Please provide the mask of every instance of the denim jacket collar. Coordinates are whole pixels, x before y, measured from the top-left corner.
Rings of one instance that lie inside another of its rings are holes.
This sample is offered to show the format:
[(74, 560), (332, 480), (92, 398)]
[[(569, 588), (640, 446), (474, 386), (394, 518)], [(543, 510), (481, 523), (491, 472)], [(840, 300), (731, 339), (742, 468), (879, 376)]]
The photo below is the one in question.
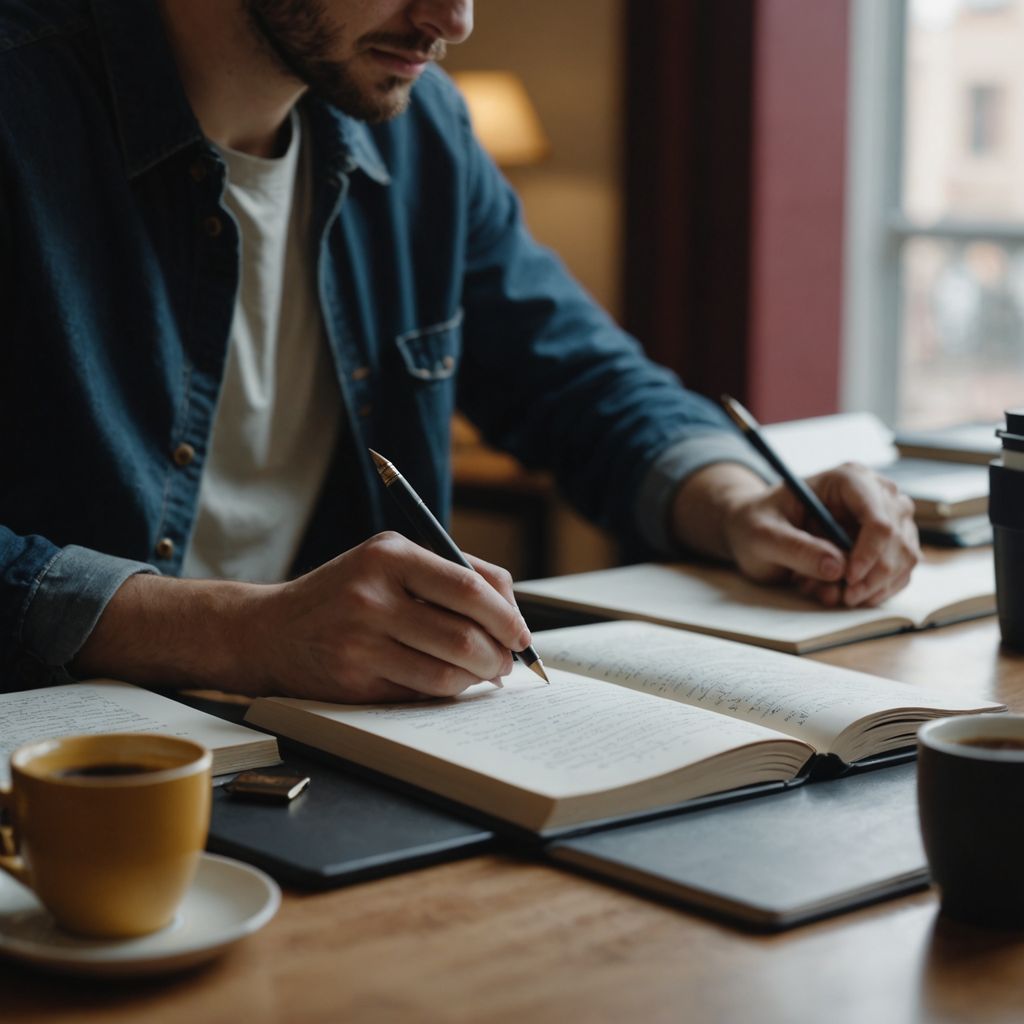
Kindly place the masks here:
[[(165, 159), (204, 138), (182, 86), (174, 56), (167, 39), (154, 0), (91, 0), (96, 26), (102, 46), (127, 174), (132, 180)], [(332, 142), (331, 162), (341, 170), (358, 168), (379, 184), (389, 184), (390, 177), (367, 127), (316, 99), (310, 103), (322, 112), (318, 120)]]
[(353, 169), (360, 169), (372, 180), (381, 185), (389, 185), (391, 179), (377, 146), (367, 126), (363, 123), (343, 114), (334, 107), (315, 97), (309, 97), (306, 102), (319, 137), (330, 140), (326, 157), (328, 164), (344, 174)]

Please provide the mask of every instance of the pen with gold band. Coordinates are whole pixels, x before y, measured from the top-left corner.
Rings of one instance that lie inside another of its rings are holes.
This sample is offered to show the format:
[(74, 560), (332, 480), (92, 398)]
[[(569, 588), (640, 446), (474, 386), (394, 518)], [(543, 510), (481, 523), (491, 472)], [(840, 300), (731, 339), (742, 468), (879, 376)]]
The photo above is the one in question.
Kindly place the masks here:
[[(474, 567), (468, 561), (437, 519), (411, 486), (391, 462), (370, 448), (370, 453), (383, 483), (417, 532), (425, 546), (440, 556), (474, 571)], [(545, 681), (549, 682), (540, 659), (533, 647), (529, 645), (524, 650), (512, 653)]]

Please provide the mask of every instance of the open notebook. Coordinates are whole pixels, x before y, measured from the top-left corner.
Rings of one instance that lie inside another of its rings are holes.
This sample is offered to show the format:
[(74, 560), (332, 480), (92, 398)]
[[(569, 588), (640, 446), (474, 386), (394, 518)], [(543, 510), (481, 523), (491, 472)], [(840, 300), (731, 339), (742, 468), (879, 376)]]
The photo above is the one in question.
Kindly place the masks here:
[(9, 756), (17, 747), (35, 740), (74, 734), (114, 732), (154, 732), (191, 739), (209, 748), (213, 756), (213, 775), (222, 774), (275, 764), (280, 760), (275, 738), (195, 709), (177, 701), (127, 683), (108, 680), (94, 680), (74, 684), (0, 694), (0, 785), (9, 783)]
[(671, 808), (702, 797), (773, 783), (781, 788), (821, 765), (831, 770), (913, 745), (917, 726), (928, 718), (957, 713), (1004, 710), (1001, 705), (928, 693), (890, 680), (730, 642), (641, 623), (622, 622), (536, 633), (535, 644), (547, 664), (552, 685), (546, 686), (519, 663), (499, 691), (484, 683), (455, 699), (399, 705), (354, 706), (285, 698), (261, 698), (252, 705), (245, 720), (288, 738), (330, 753), (540, 835)]
[(764, 586), (747, 580), (733, 569), (706, 565), (648, 563), (519, 583), (515, 588), (519, 600), (608, 618), (637, 619), (715, 635), (792, 653), (803, 653), (858, 640), (949, 623), (995, 613), (994, 567), (990, 550), (963, 552), (941, 564), (921, 564), (915, 569), (909, 586), (878, 608), (826, 608), (786, 586)]

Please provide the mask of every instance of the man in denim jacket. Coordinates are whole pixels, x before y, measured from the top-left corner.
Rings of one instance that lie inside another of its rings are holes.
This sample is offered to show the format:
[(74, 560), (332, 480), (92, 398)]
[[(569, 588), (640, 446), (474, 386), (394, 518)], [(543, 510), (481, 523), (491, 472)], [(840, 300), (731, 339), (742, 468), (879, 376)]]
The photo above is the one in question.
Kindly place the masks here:
[(451, 693), (510, 671), (510, 654), (530, 641), (505, 572), (477, 560), (478, 576), (399, 536), (404, 525), (375, 477), (366, 449), (387, 454), (443, 520), (450, 502), (449, 422), (457, 404), (493, 443), (554, 474), (568, 498), (640, 556), (695, 551), (730, 560), (755, 580), (793, 579), (825, 603), (875, 604), (904, 585), (919, 554), (909, 502), (868, 471), (846, 466), (814, 480), (816, 492), (858, 535), (850, 556), (802, 529), (802, 510), (768, 475), (716, 409), (652, 364), (526, 232), (514, 196), (474, 139), (455, 88), (431, 64), (470, 33), (473, 0), (0, 0), (0, 394), (0, 688), (13, 689), (95, 673), (162, 685), (195, 685), (356, 701)]

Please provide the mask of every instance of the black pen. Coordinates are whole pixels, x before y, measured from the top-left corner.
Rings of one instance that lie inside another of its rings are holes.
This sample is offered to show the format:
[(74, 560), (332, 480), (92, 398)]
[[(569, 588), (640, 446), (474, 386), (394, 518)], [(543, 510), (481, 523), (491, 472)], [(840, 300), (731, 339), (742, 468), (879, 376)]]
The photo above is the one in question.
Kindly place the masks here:
[(817, 520), (830, 540), (846, 552), (852, 550), (853, 544), (850, 537), (810, 488), (799, 478), (795, 476), (769, 446), (760, 433), (759, 424), (744, 406), (728, 395), (722, 395), (721, 401), (726, 411), (752, 445), (768, 462), (782, 478), (787, 487), (801, 502), (813, 518)]
[[(382, 481), (419, 535), (424, 544), (437, 555), (471, 570), (476, 571), (416, 492), (391, 462), (373, 450), (369, 450)], [(549, 683), (542, 662), (531, 644), (519, 652), (513, 652), (513, 657), (517, 657), (547, 683)]]

